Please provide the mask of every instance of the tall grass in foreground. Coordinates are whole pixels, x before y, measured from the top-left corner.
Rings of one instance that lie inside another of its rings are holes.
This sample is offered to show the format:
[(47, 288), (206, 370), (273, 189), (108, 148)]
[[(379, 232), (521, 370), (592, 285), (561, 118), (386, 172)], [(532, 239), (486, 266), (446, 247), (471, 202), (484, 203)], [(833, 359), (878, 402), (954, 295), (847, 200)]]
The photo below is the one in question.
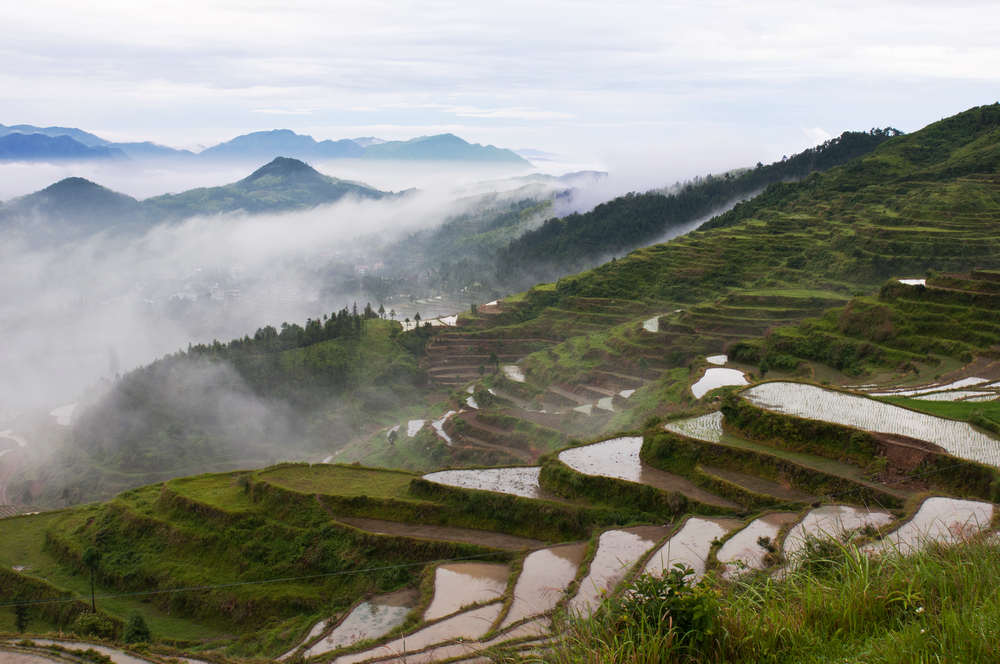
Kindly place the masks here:
[(701, 583), (702, 593), (718, 596), (718, 612), (713, 614), (706, 603), (711, 623), (694, 626), (701, 633), (683, 632), (660, 620), (622, 619), (624, 607), (634, 603), (627, 593), (608, 601), (590, 618), (567, 620), (548, 650), (530, 655), (512, 653), (494, 657), (497, 662), (595, 663), (602, 662), (811, 662), (919, 663), (926, 662), (981, 663), (1000, 662), (1000, 545), (995, 541), (969, 541), (953, 546), (934, 545), (906, 558), (894, 555), (872, 558), (850, 545), (816, 547), (811, 558), (780, 580), (761, 573), (726, 582), (710, 578)]

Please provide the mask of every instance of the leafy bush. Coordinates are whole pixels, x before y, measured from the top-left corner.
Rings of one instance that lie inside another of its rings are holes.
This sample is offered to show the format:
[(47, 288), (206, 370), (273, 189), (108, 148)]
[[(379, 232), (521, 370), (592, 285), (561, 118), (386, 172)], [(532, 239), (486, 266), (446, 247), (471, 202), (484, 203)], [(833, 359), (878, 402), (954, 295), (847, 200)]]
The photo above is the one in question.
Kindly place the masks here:
[(677, 563), (663, 576), (643, 575), (636, 579), (612, 608), (612, 616), (622, 630), (637, 625), (643, 633), (672, 634), (674, 643), (696, 645), (710, 639), (717, 629), (721, 612), (718, 592), (705, 586), (695, 585), (693, 579), (687, 579), (696, 572), (682, 563)]
[(122, 637), (122, 641), (127, 644), (140, 643), (150, 643), (152, 639), (151, 631), (142, 613), (138, 609), (134, 609), (129, 612), (126, 624), (123, 631)]
[(114, 638), (116, 629), (114, 624), (102, 615), (89, 611), (79, 614), (73, 624), (71, 630), (79, 636), (93, 636), (101, 639), (105, 639), (109, 640)]

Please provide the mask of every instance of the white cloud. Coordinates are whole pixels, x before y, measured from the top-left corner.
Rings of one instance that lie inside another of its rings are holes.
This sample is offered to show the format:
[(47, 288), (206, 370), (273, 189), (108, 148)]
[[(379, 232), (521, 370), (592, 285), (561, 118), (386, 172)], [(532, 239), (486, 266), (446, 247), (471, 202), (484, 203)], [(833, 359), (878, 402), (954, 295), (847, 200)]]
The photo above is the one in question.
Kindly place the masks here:
[(808, 139), (814, 145), (819, 145), (832, 138), (832, 135), (821, 128), (815, 127), (807, 128), (803, 127), (802, 131)]

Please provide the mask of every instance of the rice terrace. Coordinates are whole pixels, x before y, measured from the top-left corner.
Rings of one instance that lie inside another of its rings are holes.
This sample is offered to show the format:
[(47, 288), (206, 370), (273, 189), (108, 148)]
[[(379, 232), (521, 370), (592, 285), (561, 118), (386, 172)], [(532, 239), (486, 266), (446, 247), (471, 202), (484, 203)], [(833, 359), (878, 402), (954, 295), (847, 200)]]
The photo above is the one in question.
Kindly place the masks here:
[[(404, 324), (373, 312), (335, 334), (311, 318), (292, 345), (264, 336), (189, 348), (124, 376), (104, 397), (86, 396), (76, 409), (58, 409), (0, 434), (0, 477), (13, 494), (33, 497), (0, 520), (0, 654), (26, 662), (331, 662), (1000, 662), (1000, 197), (1000, 104), (972, 109), (912, 133), (888, 137), (865, 154), (790, 182), (782, 180), (678, 237), (463, 311), (441, 325)], [(289, 438), (233, 458), (207, 456), (217, 432), (197, 408), (199, 395), (168, 401), (164, 390), (182, 389), (184, 376), (225, 365), (260, 403), (294, 405), (302, 429), (275, 433)], [(190, 460), (158, 475), (141, 456), (107, 447), (108, 440), (123, 440), (150, 455), (167, 441), (181, 441)], [(59, 491), (78, 476), (91, 482), (75, 501)], [(574, 227), (609, 211), (598, 209), (560, 227), (568, 244)], [(353, 432), (333, 446), (331, 429)]]

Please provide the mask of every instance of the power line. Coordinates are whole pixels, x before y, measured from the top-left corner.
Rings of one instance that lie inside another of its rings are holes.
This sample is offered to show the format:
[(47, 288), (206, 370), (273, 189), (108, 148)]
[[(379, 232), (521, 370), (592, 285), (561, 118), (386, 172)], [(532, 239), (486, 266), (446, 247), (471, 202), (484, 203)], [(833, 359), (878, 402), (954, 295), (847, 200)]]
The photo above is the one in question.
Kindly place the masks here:
[[(302, 576), (219, 584), (100, 595), (95, 597), (102, 599), (140, 596), (214, 589), (325, 578), (437, 564), (513, 554), (516, 551), (499, 551), (488, 553), (461, 557), (362, 569)], [(972, 460), (959, 463), (894, 480), (888, 480), (872, 485), (865, 485), (830, 494), (824, 494), (825, 498), (831, 499), (839, 496), (888, 485), (895, 484), (956, 468), (972, 465)], [(77, 597), (68, 597), (17, 602), (0, 602), (0, 607), (20, 605), (36, 605), (54, 603), (65, 603), (83, 600)], [(769, 509), (800, 504), (805, 501), (786, 500), (763, 506), (731, 513), (730, 516), (743, 516)], [(573, 542), (565, 542), (560, 544), (589, 542), (590, 538)]]
[[(112, 594), (97, 595), (95, 599), (102, 599), (128, 597), (213, 589), (270, 583), (287, 582), (349, 575), (428, 565), (449, 562), (453, 562), (513, 554), (516, 551), (499, 551), (489, 553), (453, 558), (362, 569), (311, 575), (210, 585), (175, 588)], [(0, 603), (0, 607), (19, 605), (31, 605), (53, 603), (63, 603), (81, 601), (86, 598), (72, 597)]]

